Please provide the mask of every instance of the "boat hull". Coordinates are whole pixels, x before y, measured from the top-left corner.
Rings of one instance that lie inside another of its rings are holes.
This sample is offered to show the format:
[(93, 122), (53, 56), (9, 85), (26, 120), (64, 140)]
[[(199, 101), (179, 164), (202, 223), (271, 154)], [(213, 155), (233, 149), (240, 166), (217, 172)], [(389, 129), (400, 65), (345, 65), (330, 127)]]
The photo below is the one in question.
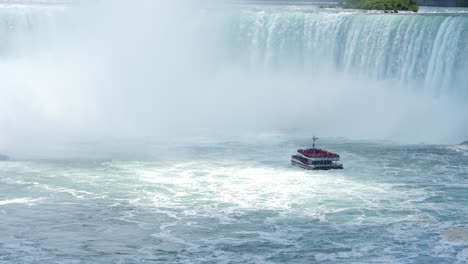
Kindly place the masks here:
[(342, 169), (344, 168), (342, 164), (336, 164), (324, 166), (318, 165), (308, 165), (294, 159), (292, 159), (291, 162), (293, 166), (297, 166), (308, 170), (329, 170)]

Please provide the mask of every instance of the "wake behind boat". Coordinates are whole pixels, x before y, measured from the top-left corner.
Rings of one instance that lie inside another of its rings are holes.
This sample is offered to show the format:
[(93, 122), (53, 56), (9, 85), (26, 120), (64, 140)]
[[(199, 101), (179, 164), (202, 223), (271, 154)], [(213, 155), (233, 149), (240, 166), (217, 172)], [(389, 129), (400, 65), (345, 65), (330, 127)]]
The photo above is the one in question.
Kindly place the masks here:
[(340, 159), (340, 155), (321, 149), (315, 148), (315, 143), (319, 138), (313, 136), (313, 147), (308, 149), (298, 149), (296, 155), (293, 155), (291, 159), (292, 165), (300, 167), (305, 169), (312, 170), (323, 170), (340, 169), (344, 169), (343, 164), (339, 163)]

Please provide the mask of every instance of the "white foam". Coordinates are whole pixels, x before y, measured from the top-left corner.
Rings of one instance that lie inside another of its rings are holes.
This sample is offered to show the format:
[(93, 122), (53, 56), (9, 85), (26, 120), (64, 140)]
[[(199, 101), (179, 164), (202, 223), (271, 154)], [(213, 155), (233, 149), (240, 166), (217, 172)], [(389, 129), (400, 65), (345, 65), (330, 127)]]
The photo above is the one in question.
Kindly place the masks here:
[(454, 229), (450, 229), (441, 231), (440, 233), (446, 242), (453, 244), (460, 245), (468, 245), (468, 229), (460, 228), (456, 228)]
[(468, 154), (468, 144), (464, 144), (456, 146), (456, 148)]
[(464, 264), (468, 263), (468, 248), (466, 248), (461, 251), (461, 252), (457, 254), (457, 260), (456, 264)]
[(0, 201), (0, 206), (11, 204), (25, 204), (32, 205), (36, 202), (42, 200), (42, 198), (37, 199), (29, 198), (18, 198), (14, 199), (4, 200)]

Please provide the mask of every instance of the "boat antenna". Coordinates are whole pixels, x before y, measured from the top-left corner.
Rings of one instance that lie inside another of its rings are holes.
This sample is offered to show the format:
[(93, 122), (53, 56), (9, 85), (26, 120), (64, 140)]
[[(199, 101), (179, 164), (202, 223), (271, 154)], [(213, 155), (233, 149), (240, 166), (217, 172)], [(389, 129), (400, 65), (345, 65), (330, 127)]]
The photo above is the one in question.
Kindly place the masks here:
[(313, 149), (315, 149), (315, 143), (318, 139), (319, 141), (319, 138), (314, 136), (313, 137)]

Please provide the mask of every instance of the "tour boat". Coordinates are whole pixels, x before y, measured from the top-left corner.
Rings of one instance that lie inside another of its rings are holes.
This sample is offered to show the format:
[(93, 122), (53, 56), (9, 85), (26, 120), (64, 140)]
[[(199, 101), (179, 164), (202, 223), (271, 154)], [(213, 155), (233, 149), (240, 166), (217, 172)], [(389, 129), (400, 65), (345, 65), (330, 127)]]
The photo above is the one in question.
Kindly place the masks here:
[(298, 149), (296, 154), (292, 156), (292, 160), (291, 158), (292, 165), (300, 167), (305, 169), (312, 170), (323, 170), (340, 169), (344, 169), (343, 164), (339, 163), (340, 159), (340, 155), (321, 149), (315, 148), (315, 143), (319, 138), (313, 136), (313, 147), (308, 149)]

